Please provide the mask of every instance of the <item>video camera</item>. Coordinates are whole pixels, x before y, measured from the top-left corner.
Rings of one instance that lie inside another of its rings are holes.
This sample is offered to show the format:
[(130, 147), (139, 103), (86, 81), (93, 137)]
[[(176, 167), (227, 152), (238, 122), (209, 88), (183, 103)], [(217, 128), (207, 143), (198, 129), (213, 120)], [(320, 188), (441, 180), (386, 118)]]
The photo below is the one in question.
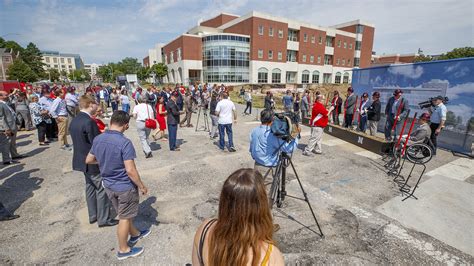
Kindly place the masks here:
[(271, 126), (271, 131), (276, 137), (281, 139), (287, 142), (291, 141), (298, 136), (299, 130), (298, 132), (299, 124), (299, 117), (297, 113), (291, 112), (283, 112), (281, 113), (275, 113), (273, 118), (273, 122)]
[[(439, 97), (430, 97), (429, 100), (418, 103), (420, 109), (424, 109), (429, 108), (433, 106), (433, 100), (437, 99)], [(448, 97), (444, 97), (442, 98), (443, 104), (447, 104), (449, 100), (449, 98)]]

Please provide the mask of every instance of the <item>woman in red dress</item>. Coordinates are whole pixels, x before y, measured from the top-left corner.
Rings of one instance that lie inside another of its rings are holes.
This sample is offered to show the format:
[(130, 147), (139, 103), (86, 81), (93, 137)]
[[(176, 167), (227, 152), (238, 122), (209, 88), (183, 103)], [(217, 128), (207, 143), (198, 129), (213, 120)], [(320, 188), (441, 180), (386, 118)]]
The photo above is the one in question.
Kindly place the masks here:
[(159, 97), (157, 102), (156, 109), (156, 119), (158, 123), (159, 126), (152, 135), (152, 136), (155, 141), (159, 138), (155, 137), (160, 133), (161, 133), (160, 139), (167, 142), (167, 138), (165, 138), (166, 122), (166, 118), (167, 113), (164, 102), (164, 98), (163, 97)]

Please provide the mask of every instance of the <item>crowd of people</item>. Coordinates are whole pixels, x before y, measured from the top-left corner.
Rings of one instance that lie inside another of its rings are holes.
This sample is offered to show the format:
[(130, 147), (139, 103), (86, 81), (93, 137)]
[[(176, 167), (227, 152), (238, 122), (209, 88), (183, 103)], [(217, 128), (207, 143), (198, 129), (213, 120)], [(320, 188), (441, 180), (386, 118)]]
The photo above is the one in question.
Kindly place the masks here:
[[(139, 194), (147, 195), (148, 189), (142, 180), (135, 164), (137, 155), (131, 140), (124, 135), (133, 116), (142, 151), (147, 159), (153, 156), (149, 141), (150, 134), (154, 140), (168, 141), (170, 151), (180, 151), (177, 141), (178, 127), (192, 127), (191, 118), (196, 111), (209, 112), (212, 123), (210, 138), (215, 139), (219, 135), (218, 147), (222, 150), (226, 149), (225, 137), (227, 133), (227, 148), (231, 153), (236, 151), (233, 142), (233, 126), (237, 121), (236, 107), (229, 97), (228, 89), (224, 86), (195, 83), (186, 88), (180, 85), (159, 89), (152, 86), (145, 90), (139, 88), (129, 96), (125, 88), (102, 86), (88, 87), (83, 95), (79, 95), (74, 87), (42, 86), (28, 92), (14, 91), (10, 94), (0, 91), (0, 143), (4, 164), (11, 164), (24, 157), (17, 153), (15, 143), (18, 124), (26, 130), (37, 129), (39, 145), (47, 145), (57, 140), (61, 149), (73, 151), (72, 168), (84, 174), (89, 223), (104, 227), (117, 225), (118, 250), (116, 257), (120, 260), (140, 255), (145, 249), (136, 246), (139, 240), (149, 235), (152, 230), (135, 227), (133, 220), (139, 213)], [(282, 152), (292, 154), (297, 147), (301, 130), (297, 125), (289, 142), (273, 134), (271, 127), (275, 117), (275, 103), (272, 92), (267, 92), (264, 102), (265, 107), (260, 116), (261, 125), (251, 130), (249, 152), (254, 162), (254, 169), (239, 169), (229, 176), (222, 187), (217, 218), (205, 220), (197, 230), (195, 235), (192, 256), (193, 264), (200, 265), (284, 265), (283, 257), (273, 241), (273, 233), (279, 229), (279, 225), (273, 223), (271, 209), (273, 204), (270, 194), (274, 171)], [(325, 96), (319, 93), (313, 95), (307, 90), (303, 94), (286, 92), (282, 100), (284, 111), (297, 113), (301, 120), (308, 119), (311, 132), (308, 144), (304, 150), (303, 155), (321, 154), (323, 129), (330, 123), (339, 124), (339, 114), (344, 113), (344, 127), (351, 127), (357, 110), (359, 117), (358, 130), (365, 133), (367, 124), (371, 134), (375, 134), (381, 111), (379, 93), (374, 91), (371, 102), (367, 93), (363, 94), (358, 105), (351, 87), (344, 102), (337, 91), (329, 104)], [(434, 101), (435, 107), (431, 112), (432, 125), (428, 126), (430, 114), (423, 114), (420, 118), (420, 126), (409, 139), (413, 142), (431, 136), (432, 131), (439, 133), (445, 119), (446, 108), (442, 104), (442, 99), (438, 96)], [(401, 97), (403, 93), (398, 89), (389, 100), (385, 112), (387, 119), (386, 129), (400, 123), (409, 107), (408, 101)], [(252, 96), (250, 91), (244, 91), (242, 95), (246, 103), (244, 114), (252, 114)], [(19, 218), (8, 212), (0, 202), (0, 217), (4, 220)], [(67, 141), (67, 134), (71, 134), (72, 146)], [(110, 121), (108, 127), (102, 119), (109, 117)], [(114, 216), (111, 207), (115, 210), (118, 220)], [(112, 115), (107, 111), (112, 108)], [(184, 120), (179, 118), (184, 113)], [(433, 122), (433, 117), (440, 119)]]

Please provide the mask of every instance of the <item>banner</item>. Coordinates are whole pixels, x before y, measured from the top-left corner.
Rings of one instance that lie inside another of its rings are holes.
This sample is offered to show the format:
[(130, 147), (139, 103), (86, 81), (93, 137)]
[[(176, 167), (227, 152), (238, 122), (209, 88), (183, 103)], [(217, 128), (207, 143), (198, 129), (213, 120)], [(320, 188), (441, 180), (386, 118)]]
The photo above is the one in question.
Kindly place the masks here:
[[(408, 100), (412, 114), (416, 112), (421, 113), (428, 110), (421, 110), (417, 104), (439, 95), (448, 97), (449, 101), (446, 105), (448, 111), (445, 126), (438, 138), (438, 147), (466, 154), (473, 155), (474, 127), (474, 58), (457, 59), (408, 64), (391, 65), (360, 69), (353, 69), (352, 86), (357, 95), (367, 92), (370, 96), (375, 90), (381, 93), (382, 117), (385, 109), (385, 105), (395, 89), (400, 89), (404, 92), (403, 97)], [(383, 130), (384, 118), (379, 124), (379, 130)]]

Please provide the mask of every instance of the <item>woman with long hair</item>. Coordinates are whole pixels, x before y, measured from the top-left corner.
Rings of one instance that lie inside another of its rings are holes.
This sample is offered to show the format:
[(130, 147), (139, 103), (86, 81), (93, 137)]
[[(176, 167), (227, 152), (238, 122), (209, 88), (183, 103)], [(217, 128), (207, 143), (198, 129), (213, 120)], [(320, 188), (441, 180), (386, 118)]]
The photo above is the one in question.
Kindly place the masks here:
[(165, 138), (166, 122), (166, 117), (167, 113), (166, 108), (164, 102), (164, 97), (160, 96), (159, 96), (155, 107), (156, 111), (156, 118), (159, 127), (153, 132), (152, 136), (155, 141), (158, 140), (157, 136), (159, 132), (160, 134), (160, 139), (164, 141), (166, 141), (169, 139)]
[(274, 244), (272, 237), (273, 233), (273, 224), (268, 200), (262, 175), (253, 169), (240, 169), (230, 175), (224, 184), (221, 192), (217, 219), (208, 219), (203, 222), (195, 234), (192, 259), (194, 265), (209, 265), (213, 266), (228, 265), (284, 265), (282, 254)]

